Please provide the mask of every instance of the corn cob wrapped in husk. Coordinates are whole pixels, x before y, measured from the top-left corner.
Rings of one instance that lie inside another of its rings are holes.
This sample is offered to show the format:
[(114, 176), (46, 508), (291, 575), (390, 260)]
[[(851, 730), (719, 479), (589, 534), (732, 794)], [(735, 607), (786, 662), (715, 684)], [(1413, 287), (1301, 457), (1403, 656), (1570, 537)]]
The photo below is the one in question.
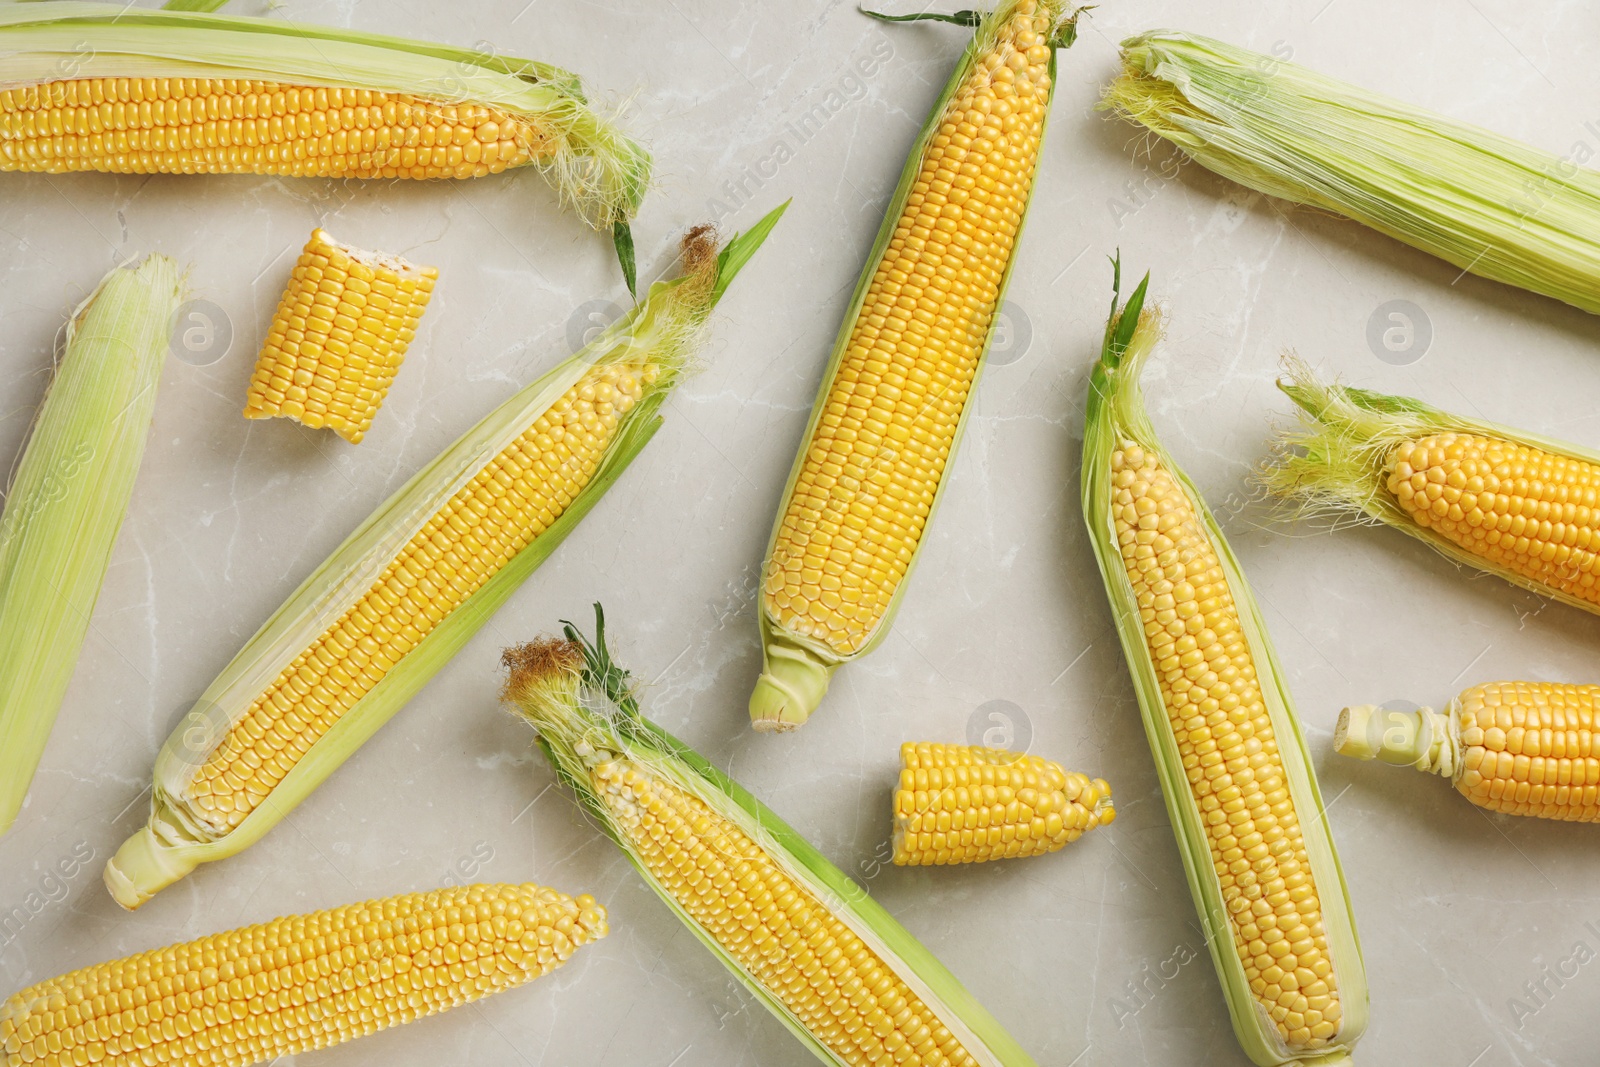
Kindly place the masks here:
[(250, 1065), (331, 1046), (466, 1004), (531, 981), (563, 965), (575, 950), (607, 934), (606, 910), (587, 895), (576, 898), (537, 885), (469, 885), (375, 900), (310, 914), (290, 916), (84, 968), (23, 990), (0, 1004), (0, 1059), (9, 1067), (97, 1064), (107, 1067)]
[(1206, 37), (1163, 29), (1129, 38), (1122, 43), (1123, 74), (1106, 91), (1105, 106), (1144, 126), (1218, 174), (1269, 195), (1344, 215), (1472, 273), (1559, 299), (1589, 312), (1600, 312), (1600, 174), (1572, 160), (1305, 69), (1278, 56), (1258, 53)]
[(458, 47), (281, 20), (59, 0), (0, 3), (0, 171), (220, 174), (243, 173), (344, 178), (470, 178), (531, 164), (546, 174), (562, 199), (590, 225), (613, 233), (630, 289), (634, 286), (630, 221), (642, 200), (650, 171), (650, 155), (587, 102), (578, 76), (551, 65)]
[(0, 834), (9, 829), (21, 807), (70, 681), (130, 498), (153, 417), (157, 387), (169, 346), (170, 324), (184, 291), (177, 266), (168, 258), (152, 254), (139, 265), (113, 269), (77, 309), (68, 325), (64, 350), (7, 493), (0, 521)]
[(1284, 360), (1289, 377), (1278, 385), (1301, 410), (1301, 426), (1281, 434), (1277, 454), (1261, 474), (1264, 486), (1306, 515), (1383, 522), (1418, 538), (1459, 563), (1592, 612), (1600, 613), (1600, 464), (1600, 453), (1566, 442), (1442, 411), (1418, 400), (1319, 381), (1304, 362), (1291, 357)]
[(1162, 331), (1158, 313), (1143, 306), (1148, 276), (1122, 307), (1114, 297), (1101, 356), (1091, 375), (1082, 466), (1082, 507), (1130, 670), (1182, 859), (1239, 1041), (1252, 1061), (1263, 1066), (1348, 1064), (1350, 1048), (1366, 1027), (1368, 1004), (1364, 967), (1348, 896), (1309, 755), (1260, 612), (1221, 530), (1199, 493), (1162, 447), (1147, 417), (1138, 378)]
[(704, 226), (685, 239), (683, 276), (653, 285), (647, 297), (578, 353), (507, 400), (434, 460), (375, 512), (309, 577), (213, 682), (157, 755), (150, 822), (124, 844), (105, 869), (107, 887), (124, 907), (135, 907), (200, 864), (232, 856), (264, 835), (418, 691), (556, 548), (645, 446), (661, 423), (661, 406), (686, 369), (710, 311), (776, 222), (782, 207), (719, 251)]
[(1032, 1067), (1033, 1061), (924, 946), (772, 811), (669, 734), (641, 715), (630, 675), (609, 657), (599, 605), (593, 643), (567, 625), (564, 639), (545, 639), (507, 651), (506, 700), (538, 733), (538, 744), (558, 775), (669, 908), (807, 1048), (825, 1063), (870, 1067), (967, 1065)]
[(908, 159), (839, 332), (773, 528), (763, 571), (759, 612), (764, 668), (751, 696), (750, 714), (757, 730), (789, 730), (804, 722), (818, 705), (837, 666), (866, 654), (885, 637), (942, 493), (1003, 299), (1030, 196), (1054, 83), (1056, 49), (1071, 44), (1076, 26), (1060, 0), (1004, 0), (980, 24)]

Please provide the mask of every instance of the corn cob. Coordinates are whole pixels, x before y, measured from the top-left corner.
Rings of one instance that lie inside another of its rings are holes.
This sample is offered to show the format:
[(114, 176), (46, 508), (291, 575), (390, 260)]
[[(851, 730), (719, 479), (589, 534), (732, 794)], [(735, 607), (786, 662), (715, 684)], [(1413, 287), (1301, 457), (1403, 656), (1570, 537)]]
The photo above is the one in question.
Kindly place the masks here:
[(1005, 0), (982, 22), (910, 155), (838, 337), (775, 523), (763, 571), (760, 616), (765, 667), (749, 702), (753, 723), (759, 730), (792, 730), (815, 710), (836, 667), (869, 651), (885, 634), (945, 482), (1005, 287), (1029, 199), (1054, 81), (1055, 49), (1071, 43), (1075, 23), (1063, 18), (1061, 0)]
[(1121, 309), (1114, 300), (1102, 354), (1091, 377), (1082, 471), (1083, 509), (1133, 678), (1176, 837), (1240, 1044), (1259, 1065), (1345, 1063), (1368, 1018), (1364, 968), (1345, 885), (1308, 755), (1258, 609), (1220, 530), (1197, 490), (1162, 448), (1148, 420), (1139, 386), (1139, 373), (1160, 335), (1160, 317), (1143, 306), (1148, 276)]
[(1595, 734), (1600, 687), (1539, 682), (1501, 682), (1470, 687), (1459, 694), (1442, 714), (1426, 707), (1409, 713), (1367, 705), (1344, 708), (1334, 736), (1337, 752), (1360, 759), (1376, 759), (1447, 777), (1462, 795), (1479, 806), (1495, 812), (1577, 822), (1600, 822), (1600, 745)]
[(983, 747), (908, 742), (901, 746), (901, 774), (894, 798), (893, 862), (897, 865), (945, 865), (1039, 855), (1056, 851), (1097, 827), (1115, 819), (1109, 783), (1066, 770), (1059, 764), (1036, 756)]
[(312, 574), (224, 670), (157, 756), (150, 823), (126, 842), (105, 868), (107, 885), (118, 902), (132, 909), (203, 862), (226, 858), (260, 838), (394, 713), (460, 648), (577, 524), (660, 426), (660, 407), (682, 374), (707, 316), (733, 277), (775, 224), (781, 208), (719, 253), (704, 227), (685, 239), (685, 275), (653, 286), (648, 297), (583, 350), (502, 404), (393, 496)]
[(474, 1001), (550, 973), (582, 946), (607, 935), (606, 911), (587, 895), (574, 898), (536, 885), (472, 885), (393, 897), (264, 923), (86, 968), (27, 988), (0, 1005), (0, 1046), (7, 1066), (95, 1063), (115, 1067), (161, 1064), (217, 1064), (240, 1067), (338, 1044)]
[(1440, 411), (1420, 401), (1320, 382), (1302, 361), (1285, 359), (1289, 379), (1279, 386), (1301, 410), (1301, 427), (1281, 435), (1277, 454), (1261, 475), (1267, 489), (1308, 513), (1356, 514), (1392, 525), (1426, 542), (1455, 561), (1589, 611), (1600, 612), (1600, 511), (1594, 496), (1600, 485), (1600, 454), (1575, 445)]
[(330, 427), (351, 444), (360, 443), (388, 391), (431, 296), (438, 271), (432, 267), (417, 267), (399, 258), (345, 246), (318, 227), (305, 246), (278, 307), (249, 384), (244, 414), (248, 418), (288, 417), (313, 428)]
[(919, 942), (785, 823), (731, 780), (640, 714), (630, 676), (610, 659), (598, 604), (596, 640), (591, 644), (568, 625), (565, 639), (545, 639), (507, 651), (506, 701), (538, 730), (538, 743), (553, 768), (654, 890), (696, 936), (823, 1062), (838, 1065), (968, 1065), (1028, 1067), (1034, 1063)]
[(1552, 297), (1590, 312), (1600, 312), (1600, 173), (1577, 165), (1593, 153), (1584, 144), (1563, 157), (1305, 69), (1276, 56), (1257, 53), (1210, 38), (1158, 30), (1122, 42), (1123, 73), (1107, 90), (1104, 104), (1170, 142), (1209, 169), (1259, 192), (1343, 215), (1477, 275)]
[(140, 266), (113, 269), (75, 312), (67, 328), (66, 346), (0, 513), (0, 835), (9, 830), (22, 805), (72, 675), (129, 501), (153, 416), (157, 385), (168, 348), (169, 322), (183, 296), (177, 265), (163, 256), (149, 256)]
[(0, 5), (0, 51), (8, 60), (0, 85), (0, 171), (218, 174), (241, 173), (338, 178), (471, 178), (531, 164), (541, 170), (586, 223), (612, 232), (632, 290), (631, 220), (642, 198), (651, 166), (647, 152), (589, 106), (576, 75), (549, 65), (460, 48), (273, 19), (47, 0)]

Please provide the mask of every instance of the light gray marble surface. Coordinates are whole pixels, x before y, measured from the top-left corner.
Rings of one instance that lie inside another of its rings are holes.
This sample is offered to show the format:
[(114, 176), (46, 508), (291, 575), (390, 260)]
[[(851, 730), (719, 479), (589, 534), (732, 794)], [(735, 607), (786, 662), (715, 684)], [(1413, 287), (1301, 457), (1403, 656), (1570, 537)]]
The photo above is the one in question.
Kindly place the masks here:
[[(1355, 382), (1591, 445), (1599, 443), (1597, 320), (1559, 304), (1476, 279), (1349, 223), (1282, 208), (1190, 166), (1166, 181), (1132, 129), (1092, 110), (1123, 35), (1173, 25), (1272, 51), (1561, 152), (1597, 140), (1600, 19), (1587, 5), (1546, 0), (1295, 0), (1286, 4), (1105, 2), (1060, 65), (1060, 86), (1010, 298), (1032, 337), (985, 377), (952, 481), (892, 635), (873, 656), (839, 674), (826, 705), (800, 733), (755, 736), (744, 705), (760, 663), (749, 589), (833, 333), (907, 149), (965, 39), (961, 29), (870, 23), (849, 4), (474, 2), (286, 0), (280, 15), (499, 48), (572, 67), (602, 94), (633, 95), (628, 121), (655, 149), (659, 178), (637, 225), (643, 273), (664, 267), (678, 232), (709, 217), (738, 228), (788, 196), (795, 204), (719, 310), (707, 369), (678, 392), (657, 440), (557, 554), (411, 705), (257, 848), (197, 873), (132, 916), (118, 911), (99, 884), (100, 864), (143, 819), (151, 759), (177, 717), (277, 604), (372, 507), (496, 402), (567, 354), (574, 316), (624, 297), (607, 242), (581, 229), (530, 171), (462, 184), (361, 185), (254, 178), (0, 176), (0, 458), (20, 449), (64, 315), (115, 261), (156, 250), (192, 264), (195, 289), (232, 318), (234, 348), (214, 366), (167, 366), (152, 439), (83, 658), (18, 827), (0, 843), (0, 905), (52, 897), (0, 950), (0, 994), (61, 971), (274, 916), (439, 885), (462, 866), (483, 880), (536, 880), (607, 902), (615, 932), (550, 978), (452, 1014), (305, 1059), (306, 1064), (803, 1065), (810, 1056), (700, 948), (557, 788), (524, 727), (496, 708), (498, 650), (606, 602), (620, 658), (649, 680), (652, 715), (749, 785), (926, 941), (1044, 1066), (1242, 1064), (1209, 961), (1149, 975), (1203, 945), (1075, 498), (1086, 372), (1109, 299), (1109, 253), (1144, 271), (1171, 314), (1170, 340), (1146, 376), (1156, 427), (1220, 512), (1261, 600), (1304, 720), (1357, 908), (1374, 1004), (1359, 1063), (1448, 1067), (1594, 1063), (1600, 966), (1571, 964), (1576, 945), (1600, 950), (1600, 854), (1594, 829), (1484, 816), (1437, 779), (1330, 756), (1331, 727), (1342, 704), (1400, 699), (1437, 704), (1471, 682), (1515, 678), (1596, 681), (1600, 621), (1488, 579), (1473, 581), (1397, 532), (1277, 527), (1246, 499), (1247, 477), (1288, 406), (1272, 385), (1281, 349)], [(256, 347), (298, 248), (318, 223), (349, 241), (438, 265), (442, 277), (412, 353), (365, 444), (238, 415)], [(880, 866), (899, 742), (962, 739), (975, 708), (994, 699), (1022, 708), (1038, 752), (1113, 781), (1121, 818), (1058, 855), (1023, 862), (920, 872)], [(1392, 298), (1423, 308), (1435, 334), (1426, 356), (1405, 367), (1380, 362), (1364, 340), (1369, 315)], [(1523, 988), (1563, 962), (1578, 972), (1533, 1001)], [(46, 877), (59, 861), (93, 852), (65, 886)], [(830, 116), (802, 139), (789, 125), (820, 103)], [(857, 81), (855, 62), (877, 55), (876, 73)]]

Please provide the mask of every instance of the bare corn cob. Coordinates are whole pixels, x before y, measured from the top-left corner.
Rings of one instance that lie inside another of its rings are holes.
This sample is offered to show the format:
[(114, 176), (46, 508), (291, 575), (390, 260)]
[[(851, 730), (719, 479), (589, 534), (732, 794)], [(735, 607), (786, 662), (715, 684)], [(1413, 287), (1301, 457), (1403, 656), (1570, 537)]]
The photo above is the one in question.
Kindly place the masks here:
[(1061, 765), (1041, 757), (985, 747), (905, 742), (901, 747), (902, 770), (894, 798), (893, 862), (897, 865), (945, 865), (1040, 855), (1055, 851), (1116, 818), (1108, 782), (1065, 770)]
[(588, 224), (611, 231), (631, 290), (634, 284), (630, 220), (640, 204), (649, 175), (650, 155), (588, 104), (576, 75), (549, 65), (501, 56), (492, 49), (473, 50), (280, 20), (55, 0), (0, 6), (0, 50), (8, 59), (0, 85), (0, 171), (210, 174), (246, 173), (357, 179), (478, 177), (525, 165), (537, 166)]
[(589, 896), (574, 897), (533, 885), (472, 885), (388, 898), (272, 921), (82, 969), (20, 991), (0, 1006), (0, 1049), (9, 1065), (103, 1064), (107, 1067), (147, 1067), (154, 1064), (215, 1064), (242, 1067), (337, 1044), (472, 1002), (546, 974), (566, 961), (576, 949), (607, 934), (606, 911)]
[(357, 249), (334, 240), (325, 230), (317, 228), (305, 246), (278, 307), (249, 384), (244, 414), (248, 418), (288, 417), (314, 428), (329, 427), (352, 444), (360, 443), (388, 392), (429, 300), (438, 274), (436, 268), (415, 266), (398, 257)]
[(392, 497), (301, 586), (213, 683), (158, 755), (150, 822), (124, 844), (105, 869), (107, 885), (118, 902), (132, 909), (203, 862), (227, 857), (259, 839), (420, 688), (560, 543), (654, 434), (665, 395), (680, 380), (709, 313), (732, 278), (775, 224), (781, 208), (719, 253), (707, 228), (693, 230), (684, 245), (685, 275), (653, 286), (647, 299), (580, 352), (502, 404)]
[(775, 523), (763, 574), (760, 613), (765, 669), (751, 696), (751, 719), (758, 730), (785, 730), (800, 725), (820, 702), (833, 669), (871, 649), (885, 632), (944, 484), (1003, 295), (1031, 191), (1054, 80), (1054, 50), (1071, 42), (1074, 27), (1060, 0), (1005, 0), (982, 22), (907, 163), (840, 333)]
[(1343, 709), (1335, 734), (1335, 750), (1349, 756), (1411, 766), (1449, 779), (1461, 794), (1478, 806), (1500, 813), (1579, 822), (1600, 822), (1600, 737), (1597, 733), (1600, 686), (1529, 682), (1499, 682), (1470, 687), (1459, 694), (1442, 714), (1426, 707), (1409, 713), (1365, 705)]
[(554, 768), (659, 895), (685, 923), (820, 1060), (837, 1065), (969, 1065), (1031, 1067), (1033, 1062), (920, 944), (771, 811), (639, 713), (628, 674), (610, 659), (597, 606), (597, 640), (591, 645), (568, 626), (566, 640), (547, 639), (507, 651), (507, 699), (539, 732), (539, 744)]
[(1160, 446), (1145, 412), (1137, 378), (1161, 331), (1158, 316), (1142, 308), (1148, 278), (1108, 322), (1104, 351), (1092, 374), (1083, 465), (1084, 511), (1132, 673), (1176, 835), (1240, 1042), (1253, 1061), (1261, 1065), (1347, 1063), (1351, 1046), (1366, 1027), (1367, 1003), (1364, 969), (1345, 887), (1304, 742), (1249, 588), (1202, 499)]
[(1290, 358), (1285, 361), (1290, 378), (1279, 386), (1302, 409), (1301, 428), (1281, 435), (1278, 454), (1262, 475), (1267, 488), (1308, 512), (1354, 513), (1397, 527), (1461, 563), (1592, 612), (1600, 612), (1600, 454), (1565, 442), (1441, 411), (1420, 401), (1320, 382), (1303, 362)]

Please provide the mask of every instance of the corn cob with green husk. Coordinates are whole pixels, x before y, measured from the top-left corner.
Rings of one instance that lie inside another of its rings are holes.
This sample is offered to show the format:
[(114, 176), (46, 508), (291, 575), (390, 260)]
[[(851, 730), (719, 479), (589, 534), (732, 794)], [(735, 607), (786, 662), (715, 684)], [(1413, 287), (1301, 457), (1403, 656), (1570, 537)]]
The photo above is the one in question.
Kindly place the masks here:
[(546, 173), (562, 199), (592, 226), (612, 231), (631, 290), (634, 284), (630, 221), (641, 202), (651, 167), (648, 153), (590, 106), (575, 75), (547, 64), (437, 44), (279, 20), (56, 0), (0, 4), (0, 53), (7, 57), (0, 83), (0, 171), (220, 174), (240, 173), (347, 178), (471, 178), (531, 164)]
[(662, 900), (795, 1036), (825, 1063), (870, 1067), (967, 1065), (1030, 1067), (1034, 1063), (938, 961), (874, 901), (770, 810), (676, 739), (640, 715), (630, 675), (610, 659), (598, 604), (596, 638), (591, 644), (569, 624), (564, 639), (545, 639), (507, 651), (506, 699), (538, 732), (538, 743), (554, 770)]
[(1055, 49), (1071, 44), (1076, 25), (1059, 0), (1005, 0), (981, 23), (912, 150), (841, 328), (778, 514), (766, 555), (759, 610), (764, 666), (749, 703), (756, 729), (788, 730), (805, 721), (822, 699), (834, 669), (874, 648), (886, 634), (945, 483), (1003, 297), (1030, 196), (1054, 82)]
[(1346, 216), (1472, 273), (1549, 296), (1591, 312), (1600, 312), (1600, 173), (1508, 138), (1313, 72), (1273, 55), (1261, 54), (1209, 38), (1172, 31), (1156, 31), (1127, 39), (1122, 45), (1123, 74), (1106, 91), (1105, 105), (1164, 138), (1211, 170), (1257, 191)]
[(1290, 379), (1279, 386), (1301, 410), (1301, 428), (1282, 434), (1277, 456), (1262, 473), (1267, 488), (1309, 514), (1355, 515), (1392, 525), (1420, 539), (1457, 562), (1584, 609), (1600, 614), (1600, 454), (1576, 445), (1444, 412), (1415, 399), (1320, 382), (1302, 361), (1285, 360)]
[(511, 989), (560, 967), (576, 949), (607, 935), (606, 912), (588, 895), (576, 898), (534, 885), (472, 885), (381, 899), (263, 923), (85, 968), (32, 986), (0, 1003), (0, 1059), (9, 1067), (99, 1064), (108, 1067), (221, 1064), (240, 1067), (339, 1044)]
[(1600, 822), (1600, 686), (1531, 682), (1500, 682), (1470, 687), (1459, 694), (1442, 714), (1426, 707), (1410, 712), (1365, 705), (1344, 708), (1335, 733), (1335, 750), (1347, 756), (1409, 766), (1446, 777), (1465, 798), (1490, 811), (1565, 821)]
[(138, 266), (113, 269), (76, 311), (67, 328), (66, 345), (0, 513), (0, 835), (9, 829), (22, 805), (72, 675), (129, 501), (153, 416), (157, 387), (168, 348), (170, 322), (184, 291), (175, 263), (155, 254)]
[(1091, 375), (1082, 468), (1083, 509), (1129, 666), (1185, 868), (1227, 1000), (1236, 1035), (1251, 1061), (1264, 1066), (1348, 1064), (1351, 1047), (1366, 1027), (1368, 1005), (1364, 967), (1347, 893), (1308, 753), (1259, 611), (1225, 539), (1201, 496), (1160, 444), (1148, 419), (1139, 385), (1140, 372), (1161, 334), (1159, 315), (1143, 306), (1148, 276), (1123, 307), (1114, 300), (1102, 354)]
[(212, 683), (157, 756), (150, 821), (106, 865), (106, 883), (118, 902), (131, 909), (201, 864), (233, 855), (264, 835), (418, 691), (551, 553), (620, 475), (661, 424), (661, 406), (684, 373), (711, 309), (778, 219), (781, 207), (719, 252), (704, 227), (685, 238), (683, 276), (654, 285), (645, 299), (578, 353), (500, 405), (391, 497), (311, 575)]

